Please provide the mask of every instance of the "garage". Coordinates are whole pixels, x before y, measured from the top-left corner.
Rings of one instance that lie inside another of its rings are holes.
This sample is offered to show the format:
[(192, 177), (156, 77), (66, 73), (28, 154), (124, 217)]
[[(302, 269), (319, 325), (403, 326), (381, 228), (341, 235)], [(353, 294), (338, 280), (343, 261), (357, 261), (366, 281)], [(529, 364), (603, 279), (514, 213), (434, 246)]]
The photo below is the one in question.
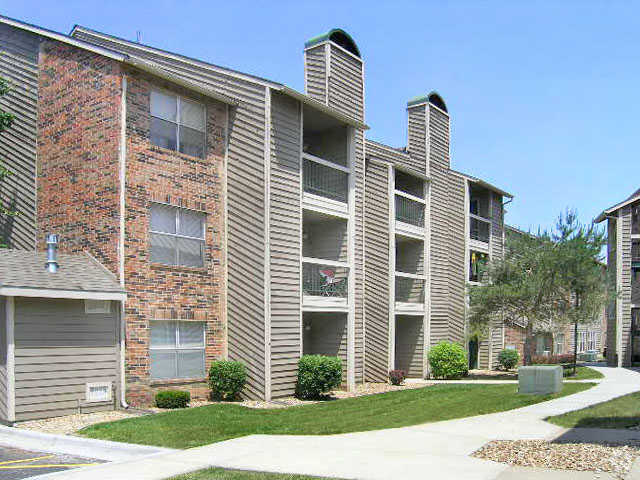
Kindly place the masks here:
[(114, 275), (88, 254), (55, 254), (47, 259), (47, 253), (13, 250), (0, 250), (0, 421), (6, 424), (27, 420), (113, 409), (117, 406), (121, 388), (122, 372), (120, 307), (126, 296)]

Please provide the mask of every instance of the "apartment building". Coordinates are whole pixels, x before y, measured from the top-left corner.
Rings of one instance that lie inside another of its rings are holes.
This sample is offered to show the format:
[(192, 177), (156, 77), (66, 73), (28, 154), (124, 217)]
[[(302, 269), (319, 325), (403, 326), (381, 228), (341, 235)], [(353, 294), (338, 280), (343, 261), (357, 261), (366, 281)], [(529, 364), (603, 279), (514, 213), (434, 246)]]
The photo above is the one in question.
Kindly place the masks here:
[[(0, 18), (0, 76), (11, 79), (15, 88), (2, 100), (2, 108), (17, 114), (14, 126), (0, 137), (0, 154), (13, 174), (2, 192), (2, 200), (25, 214), (5, 221), (3, 228), (11, 249), (42, 250), (45, 233), (58, 233), (62, 253), (88, 253), (113, 274), (127, 296), (118, 310), (124, 345), (121, 367), (128, 402), (147, 405), (157, 390), (170, 387), (189, 389), (196, 397), (206, 394), (206, 367), (216, 358), (244, 361), (249, 373), (246, 396), (265, 399), (293, 394), (301, 354), (336, 354), (343, 359), (345, 384), (349, 389), (367, 380), (384, 380), (390, 368), (404, 368), (413, 376), (427, 376), (425, 349), (439, 340), (465, 341), (465, 287), (476, 280), (477, 262), (504, 252), (504, 203), (511, 195), (477, 178), (451, 170), (449, 156), (449, 115), (443, 99), (435, 93), (408, 102), (408, 146), (398, 149), (365, 139), (364, 64), (358, 46), (346, 32), (336, 29), (305, 42), (305, 94), (286, 85), (80, 27), (67, 36), (8, 18)], [(496, 324), (490, 339), (481, 339), (477, 349), (481, 365), (495, 365), (495, 352), (504, 342), (504, 327)], [(62, 372), (76, 384), (77, 396), (86, 381), (86, 375)], [(42, 416), (65, 413), (55, 406), (38, 412)]]
[(596, 222), (606, 222), (608, 234), (607, 264), (611, 282), (616, 286), (617, 298), (607, 310), (607, 360), (610, 365), (619, 366), (631, 366), (640, 362), (640, 190), (637, 190), (625, 200), (605, 210), (596, 218)]

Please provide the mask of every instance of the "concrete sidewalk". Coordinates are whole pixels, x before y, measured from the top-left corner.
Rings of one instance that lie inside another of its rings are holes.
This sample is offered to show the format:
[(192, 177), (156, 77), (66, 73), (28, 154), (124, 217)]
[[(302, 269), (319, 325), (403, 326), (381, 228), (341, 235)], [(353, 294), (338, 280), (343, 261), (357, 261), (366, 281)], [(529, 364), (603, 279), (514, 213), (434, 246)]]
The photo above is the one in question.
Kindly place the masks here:
[(592, 473), (526, 469), (532, 476), (525, 476), (523, 470), (468, 456), (490, 440), (553, 439), (565, 433), (565, 429), (545, 422), (543, 418), (582, 408), (640, 390), (640, 374), (631, 370), (597, 367), (606, 375), (600, 384), (584, 392), (511, 411), (402, 428), (328, 436), (286, 436), (254, 435), (192, 449), (125, 462), (108, 464), (65, 473), (64, 477), (49, 474), (47, 478), (64, 478), (70, 480), (104, 480), (118, 478), (134, 478), (138, 480), (158, 480), (210, 466), (248, 470), (315, 475), (345, 479), (361, 479), (380, 480), (394, 478), (423, 480), (426, 476), (439, 479), (480, 480), (523, 478), (553, 478), (560, 475), (567, 479), (613, 478), (602, 473), (596, 476)]

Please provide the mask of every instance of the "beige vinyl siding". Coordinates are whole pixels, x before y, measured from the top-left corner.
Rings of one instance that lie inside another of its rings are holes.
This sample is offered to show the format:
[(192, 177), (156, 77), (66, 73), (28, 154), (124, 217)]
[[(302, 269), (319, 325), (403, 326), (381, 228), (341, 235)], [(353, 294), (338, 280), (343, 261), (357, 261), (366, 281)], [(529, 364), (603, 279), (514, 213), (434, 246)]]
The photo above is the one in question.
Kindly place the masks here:
[(429, 105), (429, 119), (428, 123), (429, 131), (429, 144), (430, 153), (429, 158), (432, 165), (435, 163), (440, 167), (450, 169), (449, 146), (449, 116), (445, 113), (430, 104)]
[(364, 103), (363, 94), (364, 90), (363, 79), (363, 65), (361, 60), (350, 55), (331, 43), (330, 50), (329, 95), (329, 105), (357, 120), (364, 121)]
[(273, 94), (271, 101), (271, 181), (270, 192), (271, 214), (270, 240), (271, 258), (271, 388), (273, 397), (294, 394), (297, 374), (297, 363), (300, 355), (301, 339), (300, 250), (301, 246), (300, 163), (301, 136), (300, 127), (300, 108), (298, 102), (279, 94)]
[(337, 356), (341, 359), (343, 368), (343, 383), (346, 383), (347, 365), (347, 346), (348, 342), (346, 313), (308, 312), (303, 315), (305, 315), (305, 321), (310, 321), (312, 325), (311, 330), (304, 330), (303, 337), (304, 354)]
[(0, 377), (0, 422), (7, 420), (7, 413), (8, 397), (9, 393), (7, 387), (7, 348), (6, 325), (6, 297), (0, 297)]
[(491, 240), (490, 249), (491, 257), (494, 259), (502, 258), (504, 254), (503, 233), (504, 228), (503, 217), (503, 197), (496, 193), (490, 192), (492, 200), (491, 204), (492, 206), (492, 211), (490, 212), (491, 224)]
[(306, 94), (313, 98), (325, 103), (327, 99), (327, 82), (326, 59), (326, 52), (327, 44), (323, 44), (309, 49), (305, 51), (305, 56)]
[[(617, 267), (618, 259), (616, 234), (617, 224), (616, 219), (608, 218), (607, 223), (608, 236), (607, 261), (607, 273), (612, 284), (615, 286), (617, 274)], [(615, 365), (615, 355), (617, 351), (616, 336), (617, 300), (614, 299), (607, 307), (607, 326), (606, 333), (607, 355), (607, 361), (610, 366)]]
[(3, 179), (0, 191), (0, 204), (13, 210), (20, 211), (20, 216), (3, 216), (0, 220), (0, 240), (5, 237), (10, 248), (26, 249), (30, 250), (35, 249), (35, 179), (36, 157), (38, 82), (38, 62), (40, 38), (36, 35), (1, 23), (0, 28), (0, 76), (6, 80), (11, 87), (9, 93), (0, 98), (0, 109), (15, 114), (14, 124), (0, 136), (0, 158), (3, 166), (9, 169), (14, 174)]
[(355, 360), (354, 367), (356, 384), (364, 382), (364, 362), (365, 352), (364, 339), (365, 335), (364, 316), (364, 194), (364, 131), (357, 129), (355, 135), (355, 215), (354, 258), (355, 286), (354, 291), (355, 317), (354, 342)]
[(230, 110), (230, 125), (228, 133), (227, 180), (227, 241), (228, 295), (227, 300), (228, 346), (228, 358), (246, 363), (249, 377), (245, 391), (250, 398), (264, 398), (265, 390), (265, 238), (264, 220), (265, 214), (265, 87), (259, 83), (221, 72), (217, 69), (203, 64), (186, 61), (176, 56), (167, 56), (131, 42), (116, 41), (110, 37), (77, 29), (75, 37), (124, 53), (131, 53), (154, 62), (174, 75), (241, 100), (241, 105)]
[(408, 377), (417, 378), (423, 377), (423, 344), (424, 340), (423, 321), (423, 316), (399, 316), (396, 317), (396, 332), (395, 339), (396, 343), (395, 360), (395, 368), (401, 370), (405, 371)]
[(389, 223), (390, 205), (388, 189), (390, 180), (388, 166), (370, 161), (366, 161), (365, 221), (365, 294), (366, 326), (365, 349), (366, 353), (365, 374), (365, 381), (387, 381), (389, 358), (389, 311), (390, 307), (389, 282), (390, 271), (389, 258), (390, 249), (389, 240), (389, 232), (391, 227)]
[[(111, 382), (115, 387), (118, 373), (117, 339), (118, 311), (116, 303), (111, 304), (111, 314), (85, 314), (83, 300), (24, 298), (17, 297), (15, 301), (15, 349), (16, 421), (72, 414), (84, 411), (86, 383), (99, 382)], [(85, 405), (91, 410), (113, 408), (113, 402), (105, 404)]]
[(466, 280), (467, 263), (465, 257), (465, 237), (466, 231), (465, 227), (466, 209), (466, 182), (464, 178), (449, 174), (449, 206), (448, 210), (450, 231), (449, 264), (450, 297), (449, 306), (449, 340), (465, 344), (465, 312)]
[(622, 250), (618, 257), (621, 262), (622, 281), (620, 287), (621, 293), (618, 301), (622, 302), (622, 329), (621, 333), (622, 337), (622, 352), (618, 352), (622, 357), (623, 365), (631, 365), (631, 359), (631, 281), (632, 277), (631, 266), (631, 247), (632, 243), (631, 234), (632, 218), (631, 205), (619, 209), (619, 220), (621, 223), (621, 234), (622, 232), (621, 244)]
[(427, 165), (426, 161), (427, 157), (427, 105), (425, 104), (408, 108), (408, 150), (411, 154), (410, 158), (402, 162), (403, 165), (416, 170), (424, 174), (428, 173)]
[(416, 160), (410, 155), (404, 152), (396, 150), (392, 147), (384, 145), (374, 141), (366, 139), (366, 158), (376, 158), (393, 164), (415, 172), (420, 175), (425, 175), (425, 157), (420, 157), (424, 160)]

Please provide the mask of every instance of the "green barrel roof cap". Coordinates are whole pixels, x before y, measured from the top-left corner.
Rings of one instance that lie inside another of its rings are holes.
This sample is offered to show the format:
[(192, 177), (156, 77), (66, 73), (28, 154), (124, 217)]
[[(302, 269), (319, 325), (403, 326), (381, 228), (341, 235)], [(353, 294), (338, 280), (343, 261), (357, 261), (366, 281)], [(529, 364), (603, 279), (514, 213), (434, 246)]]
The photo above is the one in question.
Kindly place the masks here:
[(358, 48), (352, 37), (345, 31), (338, 28), (334, 28), (320, 35), (314, 37), (305, 42), (305, 48), (330, 40), (332, 41), (359, 57), (361, 56)]

